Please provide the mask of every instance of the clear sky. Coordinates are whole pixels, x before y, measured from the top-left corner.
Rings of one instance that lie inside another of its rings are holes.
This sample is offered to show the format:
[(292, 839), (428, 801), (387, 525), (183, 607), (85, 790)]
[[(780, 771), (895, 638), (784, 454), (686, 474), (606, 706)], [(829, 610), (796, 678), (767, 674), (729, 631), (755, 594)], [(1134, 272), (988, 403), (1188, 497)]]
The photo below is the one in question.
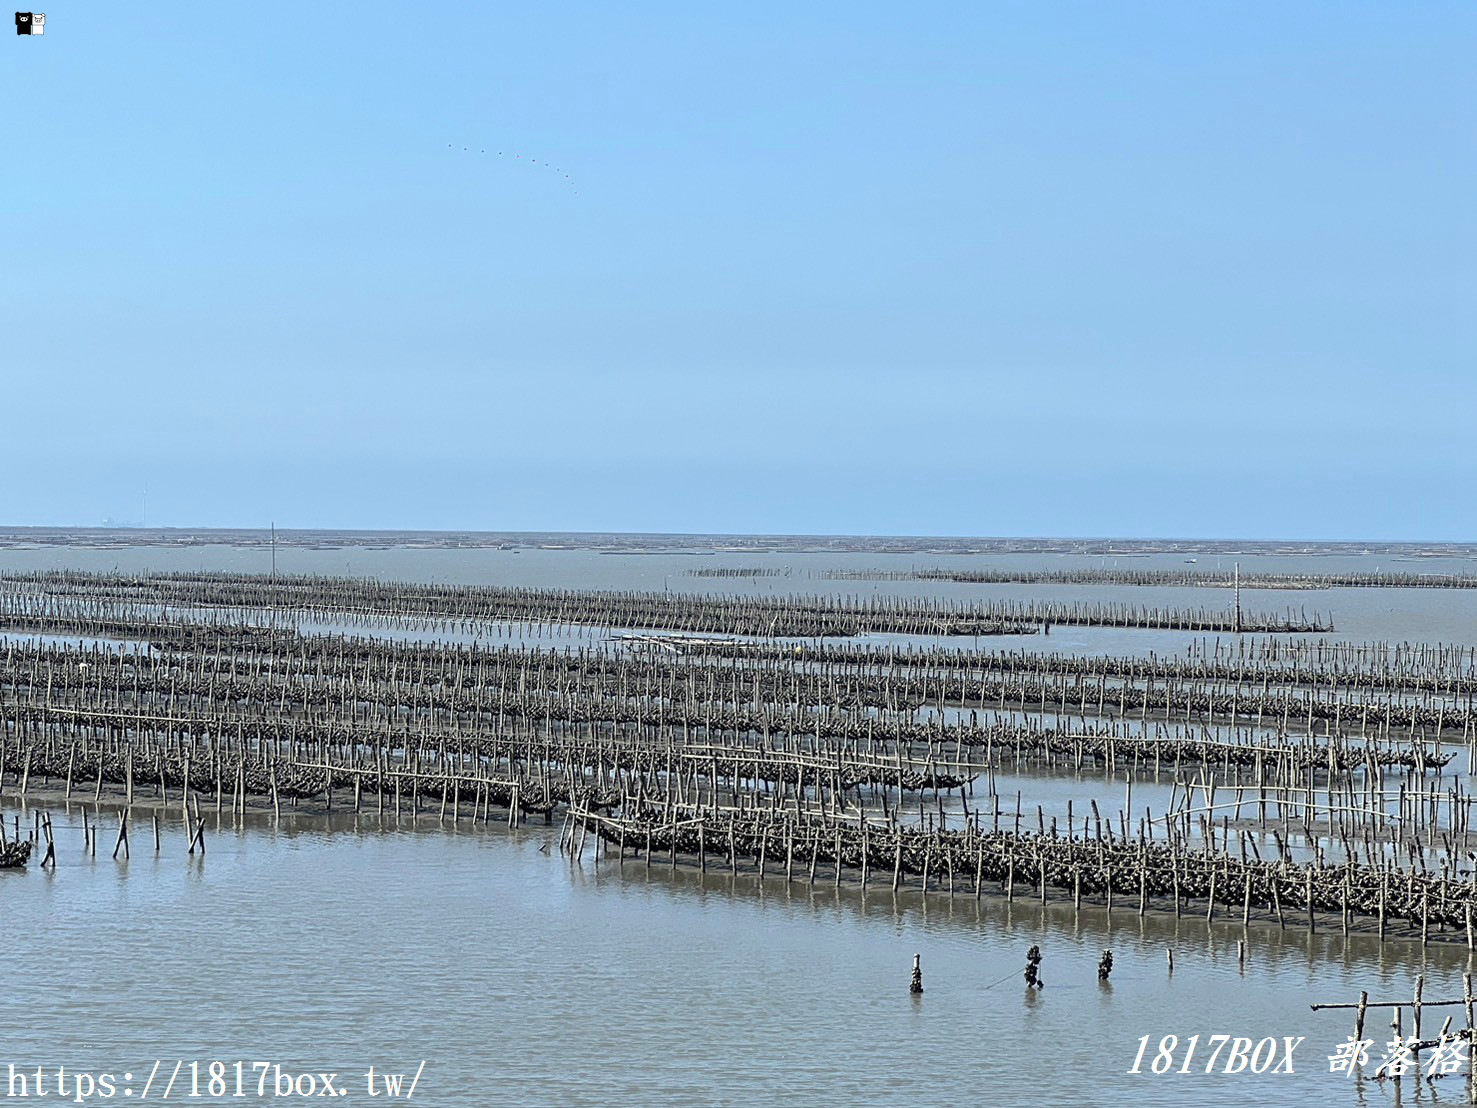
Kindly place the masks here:
[(1475, 539), (1472, 447), (1477, 406), (1477, 6), (1467, 3), (501, 4), (61, 2), (48, 10), (44, 38), (7, 37), (0, 50), (5, 218), (0, 243), (0, 524), (98, 524), (109, 518), (153, 525), (1077, 535)]

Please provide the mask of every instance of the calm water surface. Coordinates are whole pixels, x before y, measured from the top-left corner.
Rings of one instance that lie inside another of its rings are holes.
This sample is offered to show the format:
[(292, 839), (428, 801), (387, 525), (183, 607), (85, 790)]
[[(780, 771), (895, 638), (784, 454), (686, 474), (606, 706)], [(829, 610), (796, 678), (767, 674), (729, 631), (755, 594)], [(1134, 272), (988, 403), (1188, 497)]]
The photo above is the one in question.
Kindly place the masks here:
[[(158, 856), (142, 823), (130, 862), (112, 862), (107, 831), (97, 858), (83, 857), (80, 806), (51, 807), (62, 859), (54, 875), (32, 871), (0, 877), (0, 917), (7, 935), (4, 1062), (146, 1072), (153, 1059), (246, 1057), (347, 1074), (428, 1063), (417, 1099), (434, 1105), (655, 1103), (1144, 1104), (1358, 1103), (1389, 1100), (1381, 1086), (1329, 1075), (1325, 1057), (1353, 1028), (1346, 1014), (1310, 1014), (1308, 1001), (1354, 999), (1362, 987), (1386, 997), (1408, 997), (1415, 973), (1427, 973), (1427, 997), (1460, 995), (1466, 949), (1417, 945), (1253, 925), (1246, 968), (1237, 965), (1238, 924), (1137, 915), (1131, 908), (1075, 914), (1069, 905), (836, 888), (611, 862), (572, 864), (548, 847), (554, 835), (540, 826), (511, 831), (372, 817), (300, 815), (211, 831), (206, 859), (189, 858), (180, 822), (167, 822)], [(1295, 1053), (1295, 1075), (1128, 1075), (1142, 1035), (1307, 1036)], [(1027, 994), (1020, 975), (1028, 946), (1042, 946), (1044, 991)], [(926, 993), (917, 1000), (906, 991), (912, 954), (922, 953)], [(1111, 986), (1097, 982), (1095, 966), (1104, 946), (1116, 956)]]
[[(410, 581), (710, 593), (729, 595), (819, 594), (863, 597), (877, 595), (973, 600), (1046, 600), (1230, 609), (1230, 590), (1215, 588), (1150, 588), (1092, 585), (977, 585), (936, 581), (830, 581), (811, 575), (834, 569), (982, 568), (1043, 570), (1077, 568), (1204, 570), (1230, 567), (1231, 557), (1203, 556), (1191, 567), (1179, 553), (1115, 558), (1057, 554), (953, 555), (846, 553), (724, 553), (700, 557), (676, 554), (605, 554), (592, 550), (401, 549), (278, 549), (278, 572), (367, 576)], [(1245, 609), (1281, 612), (1290, 607), (1331, 615), (1337, 628), (1326, 640), (1362, 642), (1376, 640), (1477, 644), (1477, 590), (1400, 589), (1258, 590), (1242, 590)], [(224, 546), (176, 547), (0, 549), (0, 572), (17, 572), (67, 567), (90, 570), (268, 572), (271, 563), (268, 549)], [(1340, 572), (1477, 573), (1477, 558), (1331, 555), (1249, 555), (1238, 559), (1243, 570), (1310, 574)], [(1049, 635), (981, 640), (982, 645), (1081, 652), (1180, 652), (1198, 637), (1189, 633), (1058, 627)], [(688, 577), (690, 569), (722, 567), (775, 567), (782, 576), (745, 579)]]
[[(855, 890), (590, 860), (575, 867), (552, 849), (557, 828), (498, 829), (313, 813), (221, 824), (210, 833), (207, 858), (189, 858), (176, 815), (156, 856), (145, 823), (136, 826), (133, 859), (113, 862), (106, 805), (98, 858), (83, 855), (81, 805), (50, 805), (61, 854), (57, 872), (0, 873), (0, 928), (4, 929), (0, 1077), (7, 1063), (146, 1073), (155, 1059), (265, 1059), (303, 1070), (423, 1072), (415, 1102), (434, 1105), (885, 1103), (889, 1104), (1166, 1105), (1458, 1103), (1457, 1080), (1389, 1086), (1329, 1074), (1326, 1055), (1353, 1030), (1347, 1013), (1311, 1014), (1310, 1000), (1406, 999), (1422, 971), (1428, 999), (1458, 996), (1471, 961), (1464, 945), (1387, 943), (1296, 927), (1137, 916), (1132, 907), (1074, 913), (1070, 904)], [(948, 558), (913, 555), (605, 555), (575, 550), (285, 550), (277, 554), (280, 571), (574, 587), (1076, 599), (1215, 607), (1230, 602), (1224, 590), (977, 586), (930, 582), (828, 582), (807, 576), (826, 568), (1104, 565), (1104, 559), (1022, 555)], [(1246, 604), (1332, 612), (1340, 639), (1477, 643), (1477, 592), (1335, 590), (1248, 594)], [(1128, 1074), (1143, 1035), (1160, 1036), (1305, 1036), (1289, 1075)], [(265, 570), (265, 550), (189, 549), (0, 551), (0, 571), (44, 568)], [(1194, 636), (1067, 628), (1011, 644), (1074, 651), (1183, 651)], [(1337, 557), (1241, 558), (1243, 569), (1468, 571), (1471, 561)], [(791, 576), (742, 581), (685, 577), (686, 569), (724, 564), (790, 567)], [(1000, 784), (1060, 808), (1061, 781), (1001, 774)], [(1030, 945), (1043, 947), (1045, 990), (1027, 994), (1020, 975)], [(913, 999), (906, 987), (913, 953), (922, 953), (926, 993)], [(1116, 957), (1110, 986), (1098, 983), (1095, 967), (1104, 947)], [(1175, 555), (1120, 560), (1121, 566), (1182, 566)], [(1384, 1039), (1389, 1010), (1371, 1014), (1366, 1038)], [(356, 1075), (350, 1100), (369, 1102)]]

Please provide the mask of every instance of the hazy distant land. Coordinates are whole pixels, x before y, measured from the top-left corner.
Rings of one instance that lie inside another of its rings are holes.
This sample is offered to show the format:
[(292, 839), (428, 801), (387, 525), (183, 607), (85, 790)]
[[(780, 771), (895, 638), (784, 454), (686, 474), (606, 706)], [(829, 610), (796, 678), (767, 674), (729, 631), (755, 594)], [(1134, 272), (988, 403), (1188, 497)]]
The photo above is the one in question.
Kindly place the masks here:
[[(1477, 543), (1268, 540), (1005, 537), (935, 537), (823, 535), (724, 535), (587, 532), (515, 532), (277, 529), (277, 546), (313, 549), (441, 548), (446, 549), (576, 549), (629, 554), (846, 552), (948, 555), (1046, 553), (1122, 556), (1177, 553), (1219, 555), (1386, 555), (1444, 557), (1477, 557)], [(260, 547), (272, 541), (271, 529), (44, 527), (0, 527), (0, 549), (47, 547), (109, 548), (225, 546)]]

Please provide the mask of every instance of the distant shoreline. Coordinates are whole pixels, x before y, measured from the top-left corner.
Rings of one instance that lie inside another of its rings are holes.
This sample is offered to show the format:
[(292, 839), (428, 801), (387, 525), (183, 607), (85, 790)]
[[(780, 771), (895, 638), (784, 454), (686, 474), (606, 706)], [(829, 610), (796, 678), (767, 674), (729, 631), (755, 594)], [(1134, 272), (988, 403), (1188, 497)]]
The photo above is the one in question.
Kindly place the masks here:
[[(954, 537), (686, 534), (568, 532), (393, 531), (312, 529), (277, 529), (276, 546), (286, 549), (476, 549), (593, 551), (614, 554), (807, 554), (852, 553), (949, 556), (971, 555), (1051, 554), (1102, 557), (1129, 557), (1163, 554), (1222, 556), (1370, 556), (1420, 558), (1477, 558), (1477, 543), (1258, 540), (1009, 537)], [(133, 528), (0, 526), (0, 550), (48, 548), (188, 548), (206, 546), (265, 548), (273, 542), (271, 528)]]

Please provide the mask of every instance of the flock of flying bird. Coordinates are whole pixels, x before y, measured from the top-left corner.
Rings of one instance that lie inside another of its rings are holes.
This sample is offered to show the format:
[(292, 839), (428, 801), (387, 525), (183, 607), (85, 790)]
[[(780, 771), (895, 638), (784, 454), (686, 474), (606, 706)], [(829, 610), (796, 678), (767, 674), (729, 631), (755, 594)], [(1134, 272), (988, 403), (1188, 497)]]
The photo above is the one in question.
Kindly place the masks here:
[[(541, 165), (557, 174), (573, 188), (574, 184), (571, 175), (545, 161), (541, 164), (538, 159), (530, 158), (526, 159), (520, 154), (513, 154), (514, 160), (522, 160), (531, 165)], [(502, 157), (507, 156), (504, 151), (496, 151), (497, 156)], [(463, 152), (470, 152), (471, 148), (463, 146)], [(454, 144), (448, 142), (448, 148), (454, 149)], [(480, 153), (485, 154), (489, 151), (485, 149), (480, 149)], [(575, 187), (575, 194), (578, 195), (578, 191)]]

